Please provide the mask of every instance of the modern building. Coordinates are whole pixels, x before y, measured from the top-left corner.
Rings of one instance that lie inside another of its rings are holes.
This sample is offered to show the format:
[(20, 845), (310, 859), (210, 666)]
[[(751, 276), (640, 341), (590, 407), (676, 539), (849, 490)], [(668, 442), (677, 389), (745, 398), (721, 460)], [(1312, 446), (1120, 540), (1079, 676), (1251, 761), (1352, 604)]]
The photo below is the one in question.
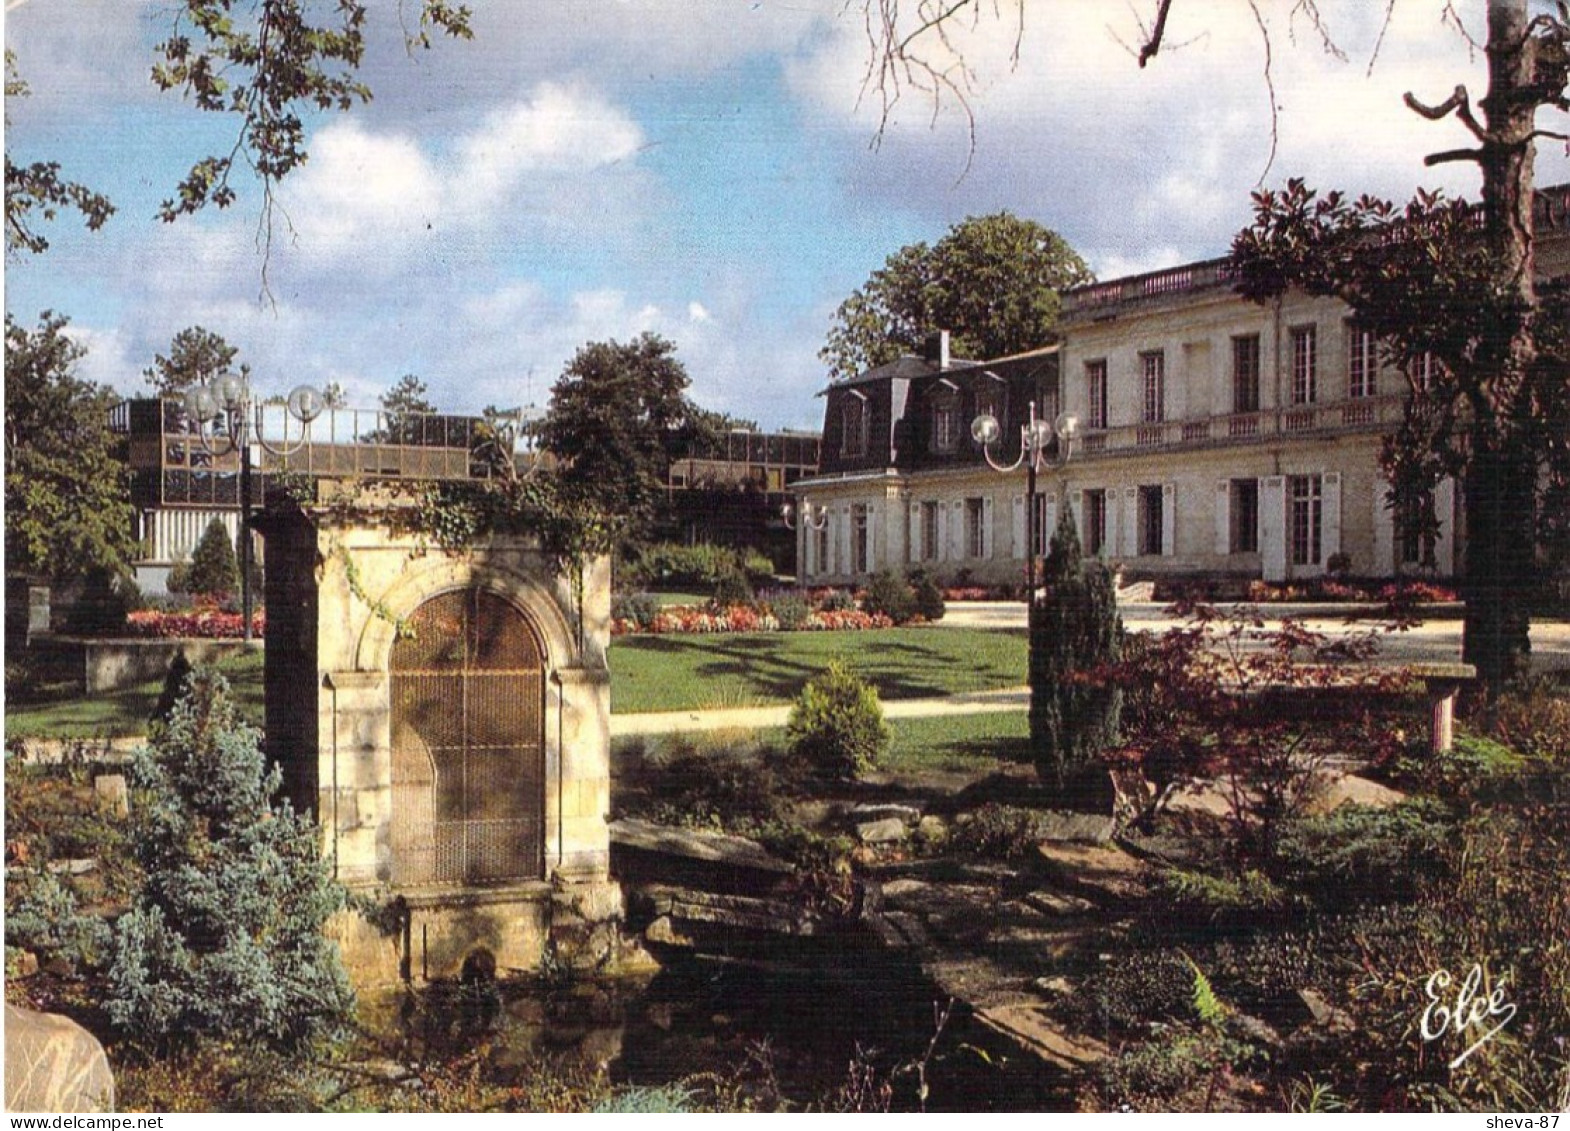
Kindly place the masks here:
[[(821, 473), (799, 482), (798, 556), (808, 583), (851, 583), (882, 567), (929, 566), (942, 576), (1003, 585), (1024, 578), (1026, 472), (994, 472), (968, 430), (972, 416), (989, 410), (1014, 448), (993, 453), (1004, 464), (1015, 459), (1029, 400), (1048, 421), (1062, 411), (1077, 416), (1080, 436), (1049, 459), (1038, 484), (1039, 554), (1065, 498), (1072, 505), (1085, 549), (1121, 566), (1126, 577), (1176, 576), (1284, 581), (1317, 577), (1333, 567), (1360, 577), (1391, 577), (1399, 572), (1454, 576), (1466, 522), (1457, 483), (1446, 480), (1434, 494), (1440, 535), (1428, 546), (1391, 512), (1378, 459), (1382, 438), (1399, 426), (1409, 382), (1428, 378), (1383, 367), (1373, 334), (1354, 325), (1340, 301), (1291, 292), (1263, 306), (1239, 297), (1230, 260), (1214, 259), (1078, 288), (1064, 294), (1060, 345), (1037, 353), (983, 364), (950, 360), (943, 350), (878, 368), (827, 389)], [(1545, 282), (1570, 278), (1570, 185), (1541, 191), (1537, 204), (1537, 269)]]

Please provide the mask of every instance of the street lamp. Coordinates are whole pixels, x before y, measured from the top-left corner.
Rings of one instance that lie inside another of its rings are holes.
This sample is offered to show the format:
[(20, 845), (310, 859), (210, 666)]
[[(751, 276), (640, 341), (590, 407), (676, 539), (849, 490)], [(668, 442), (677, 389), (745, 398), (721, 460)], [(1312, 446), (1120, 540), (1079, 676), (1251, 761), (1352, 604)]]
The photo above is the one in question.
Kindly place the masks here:
[(1037, 417), (1037, 404), (1032, 400), (1029, 407), (1029, 422), (1021, 427), (1020, 454), (1013, 463), (1004, 465), (993, 456), (992, 447), (1001, 438), (1002, 428), (997, 418), (989, 413), (980, 414), (972, 421), (971, 432), (973, 440), (980, 446), (989, 465), (999, 473), (1011, 473), (1024, 464), (1027, 470), (1027, 495), (1026, 598), (1027, 606), (1033, 603), (1036, 590), (1036, 551), (1040, 541), (1037, 508), (1037, 474), (1045, 464), (1046, 452), (1055, 435), (1059, 439), (1058, 466), (1066, 465), (1071, 455), (1072, 445), (1079, 433), (1079, 421), (1076, 415), (1066, 412), (1060, 413), (1053, 422)]
[[(210, 383), (193, 386), (184, 397), (185, 414), (195, 422), (203, 447), (216, 458), (238, 451), (240, 460), (241, 539), (240, 545), (243, 639), (252, 640), (253, 595), (251, 589), (252, 545), (249, 527), (251, 508), (251, 444), (253, 439), (269, 453), (283, 458), (293, 454), (308, 442), (311, 424), (327, 406), (323, 393), (307, 384), (295, 387), (286, 398), (283, 437), (277, 445), (269, 442), (262, 426), (264, 405), (254, 402), (246, 375), (225, 371)], [(301, 422), (300, 437), (291, 443), (288, 437), (288, 418)]]
[[(821, 530), (826, 526), (829, 517), (827, 507), (808, 502), (803, 504), (800, 516), (804, 528), (816, 531)], [(798, 514), (794, 504), (787, 502), (781, 506), (781, 515), (788, 529), (796, 530), (795, 520)]]

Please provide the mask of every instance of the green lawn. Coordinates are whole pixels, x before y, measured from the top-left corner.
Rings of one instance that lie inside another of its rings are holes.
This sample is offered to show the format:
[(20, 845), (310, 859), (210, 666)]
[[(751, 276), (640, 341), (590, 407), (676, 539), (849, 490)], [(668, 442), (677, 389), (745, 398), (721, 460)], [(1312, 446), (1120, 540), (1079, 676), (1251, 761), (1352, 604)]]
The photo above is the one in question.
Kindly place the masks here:
[[(1020, 685), (1025, 681), (1027, 648), (1024, 634), (980, 630), (909, 627), (859, 632), (636, 636), (616, 637), (610, 649), (613, 710), (618, 713), (701, 709), (782, 703), (792, 701), (806, 680), (839, 657), (876, 686), (884, 700), (921, 698)], [(7, 702), (5, 724), (6, 737), (111, 737), (145, 733), (147, 718), (161, 691), (161, 681), (151, 681), (126, 691), (32, 703)], [(253, 652), (221, 664), (249, 718), (262, 721), (262, 654)]]
[(930, 697), (1021, 685), (1026, 681), (1027, 646), (1024, 633), (925, 626), (854, 632), (623, 636), (614, 639), (610, 651), (612, 709), (616, 714), (747, 706), (790, 702), (806, 681), (838, 657), (875, 685), (884, 700)]
[[(146, 733), (147, 720), (162, 691), (162, 680), (154, 680), (124, 691), (66, 698), (38, 703), (6, 702), (5, 733), (7, 738), (36, 737), (84, 738), (132, 736)], [(263, 654), (258, 651), (230, 657), (219, 664), (219, 669), (230, 681), (241, 709), (247, 719), (260, 726), (263, 719)]]

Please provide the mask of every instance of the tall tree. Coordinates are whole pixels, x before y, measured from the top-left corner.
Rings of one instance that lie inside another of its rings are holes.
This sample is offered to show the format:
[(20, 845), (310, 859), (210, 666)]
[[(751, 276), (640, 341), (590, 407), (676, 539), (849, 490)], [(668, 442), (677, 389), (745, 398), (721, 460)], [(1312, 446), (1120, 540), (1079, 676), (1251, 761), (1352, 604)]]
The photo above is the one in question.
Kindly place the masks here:
[(1054, 339), (1062, 289), (1094, 281), (1088, 266), (1060, 236), (1038, 223), (1003, 212), (960, 221), (932, 247), (923, 242), (906, 246), (896, 253), (838, 308), (820, 358), (828, 364), (832, 378), (843, 379), (912, 351), (933, 331), (949, 330), (956, 353), (977, 358), (995, 358), (1050, 344)]
[(1566, 137), (1536, 125), (1540, 108), (1570, 111), (1570, 4), (1557, 3), (1558, 16), (1529, 16), (1527, 0), (1489, 0), (1488, 13), (1489, 90), (1475, 110), (1464, 85), (1435, 107), (1407, 95), (1408, 105), (1430, 121), (1454, 116), (1478, 144), (1435, 154), (1426, 163), (1476, 162), (1483, 176), (1480, 208), (1422, 192), (1402, 210), (1385, 201), (1316, 193), (1295, 181), (1281, 193), (1256, 193), (1256, 221), (1233, 246), (1244, 269), (1243, 292), (1262, 299), (1291, 285), (1345, 300), (1358, 320), (1380, 337), (1386, 354), (1414, 378), (1402, 430), (1386, 444), (1394, 482), (1422, 491), (1440, 474), (1460, 474), (1467, 506), (1464, 656), (1494, 686), (1525, 672), (1530, 647), (1528, 602), (1537, 584), (1535, 525), (1540, 487), (1547, 483), (1562, 498), (1570, 478), (1565, 437), (1570, 431), (1570, 361), (1563, 294), (1540, 302), (1535, 280), (1533, 162), (1537, 137)]
[[(168, 355), (156, 354), (153, 365), (143, 371), (144, 378), (160, 396), (170, 397), (179, 396), (194, 386), (210, 382), (220, 374), (230, 369), (239, 349), (228, 344), (222, 336), (198, 325), (179, 331), (172, 340)], [(248, 367), (242, 365), (242, 372), (248, 372)]]
[(5, 400), (5, 563), (7, 573), (63, 578), (100, 570), (115, 574), (125, 573), (135, 551), (128, 467), (118, 455), (116, 438), (109, 428), (109, 412), (117, 399), (113, 391), (75, 376), (75, 367), (86, 351), (66, 334), (67, 319), (45, 311), (36, 330), (29, 330), (6, 317)]
[(581, 347), (556, 383), (540, 434), (542, 446), (563, 462), (559, 481), (568, 498), (620, 523), (625, 537), (634, 541), (646, 534), (658, 513), (670, 462), (689, 451), (702, 425), (698, 411), (685, 394), (690, 382), (671, 341), (647, 331), (632, 343), (596, 342)]

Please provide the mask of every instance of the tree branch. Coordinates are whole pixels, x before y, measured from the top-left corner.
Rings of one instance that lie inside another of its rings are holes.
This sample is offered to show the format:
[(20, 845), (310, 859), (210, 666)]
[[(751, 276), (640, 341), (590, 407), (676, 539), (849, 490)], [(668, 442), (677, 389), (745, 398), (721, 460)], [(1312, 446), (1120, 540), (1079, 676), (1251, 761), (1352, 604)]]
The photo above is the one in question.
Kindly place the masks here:
[(1147, 40), (1138, 53), (1138, 66), (1144, 68), (1149, 60), (1159, 53), (1172, 0), (1159, 0), (1155, 23)]
[(1403, 99), (1407, 107), (1430, 121), (1438, 121), (1453, 113), (1480, 142), (1489, 143), (1492, 137), (1476, 118), (1470, 107), (1469, 95), (1464, 85), (1457, 85), (1449, 98), (1436, 106), (1429, 106), (1421, 102), (1409, 92), (1404, 95)]
[(1483, 149), (1458, 149), (1432, 154), (1424, 158), (1424, 165), (1430, 167), (1445, 163), (1468, 161), (1481, 163), (1483, 156)]

